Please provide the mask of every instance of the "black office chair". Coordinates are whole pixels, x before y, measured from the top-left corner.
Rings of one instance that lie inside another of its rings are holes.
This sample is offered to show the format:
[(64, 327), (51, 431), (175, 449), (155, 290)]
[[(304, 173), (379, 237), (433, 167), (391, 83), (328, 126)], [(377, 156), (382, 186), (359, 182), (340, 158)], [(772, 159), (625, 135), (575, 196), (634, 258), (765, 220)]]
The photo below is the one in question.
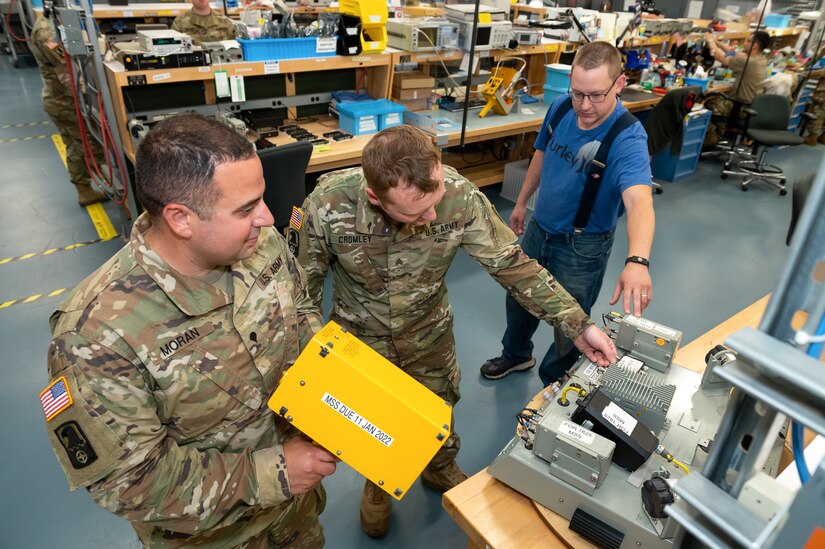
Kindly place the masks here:
[(790, 116), (790, 104), (788, 98), (781, 95), (768, 94), (756, 97), (749, 107), (742, 110), (746, 115), (744, 130), (744, 135), (753, 142), (750, 153), (744, 157), (734, 149), (729, 153), (721, 176), (724, 180), (729, 176), (745, 177), (740, 187), (746, 192), (752, 182), (759, 180), (765, 180), (779, 189), (779, 195), (786, 195), (785, 185), (786, 181), (784, 172), (778, 166), (767, 164), (765, 158), (770, 146), (797, 146), (803, 143), (802, 137), (787, 130)]
[(273, 215), (275, 222), (274, 226), (280, 231), (289, 224), (293, 206), (301, 206), (306, 196), (305, 176), (307, 167), (313, 151), (313, 144), (303, 141), (265, 149), (257, 151), (262, 164), (266, 186), (263, 199)]
[(727, 157), (731, 152), (736, 151), (742, 155), (746, 155), (750, 149), (741, 145), (744, 129), (745, 118), (740, 114), (751, 105), (725, 93), (711, 91), (705, 94), (702, 101), (706, 102), (716, 97), (732, 101), (732, 106), (728, 115), (712, 114), (711, 124), (725, 123), (724, 137), (716, 144), (702, 150), (700, 158), (714, 157)]

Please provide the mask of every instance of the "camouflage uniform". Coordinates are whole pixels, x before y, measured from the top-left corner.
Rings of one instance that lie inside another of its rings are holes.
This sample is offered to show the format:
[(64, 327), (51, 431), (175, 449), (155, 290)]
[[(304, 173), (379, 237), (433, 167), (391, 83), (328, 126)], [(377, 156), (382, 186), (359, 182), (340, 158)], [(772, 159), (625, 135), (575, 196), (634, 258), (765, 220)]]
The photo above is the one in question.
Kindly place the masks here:
[[(30, 47), (38, 65), (43, 83), (41, 95), (44, 110), (58, 129), (66, 149), (66, 161), (71, 181), (76, 187), (82, 204), (84, 195), (97, 194), (99, 199), (103, 198), (102, 194), (92, 190), (90, 186), (91, 178), (84, 159), (81, 134), (62, 46), (55, 40), (54, 31), (50, 20), (42, 16), (37, 18), (31, 33)], [(99, 143), (90, 137), (93, 150), (99, 165), (102, 164), (102, 153)]]
[[(452, 312), (447, 295), (445, 276), (459, 247), (468, 253), (524, 306), (536, 316), (562, 328), (567, 336), (574, 340), (592, 323), (575, 301), (550, 274), (522, 252), (514, 235), (482, 193), (452, 168), (444, 165), (446, 193), (436, 208), (437, 219), (427, 226), (397, 225), (369, 203), (365, 191), (365, 180), (361, 168), (340, 170), (323, 176), (303, 206), (305, 215), (298, 241), (300, 261), (307, 271), (309, 293), (320, 309), (327, 270), (331, 265), (333, 273), (333, 307), (330, 318), (345, 326), (374, 349), (431, 390), (454, 404), (459, 400), (460, 373), (456, 357)], [(429, 465), (437, 470), (453, 461), (459, 450), (459, 438), (454, 432)]]
[(191, 10), (176, 17), (172, 24), (172, 29), (186, 34), (192, 37), (195, 44), (199, 44), (203, 42), (230, 40), (235, 39), (236, 35), (234, 23), (227, 17), (212, 10), (209, 15), (204, 16), (196, 14)]
[[(305, 276), (280, 235), (270, 228), (264, 228), (253, 256), (233, 265), (221, 285), (183, 276), (170, 269), (143, 238), (152, 221), (144, 214), (136, 222), (129, 244), (78, 286), (51, 318), (53, 338), (48, 355), (50, 380), (65, 378), (74, 402), (46, 424), (50, 440), (72, 488), (86, 487), (96, 504), (130, 521), (146, 547), (208, 546), (213, 547), (320, 547), (324, 539), (318, 517), (326, 502), (322, 485), (304, 495), (291, 496), (282, 444), (297, 432), (265, 406), (281, 377), (323, 322), (307, 293)], [(82, 445), (66, 443), (67, 424), (70, 441), (87, 441), (92, 450), (79, 463), (75, 453)]]
[(818, 83), (815, 91), (811, 99), (809, 110), (815, 117), (807, 126), (808, 134), (817, 139), (823, 134), (823, 126), (825, 126), (825, 69), (820, 69), (811, 72), (811, 78), (818, 78)]
[[(764, 89), (763, 82), (766, 76), (767, 66), (767, 60), (764, 55), (752, 55), (745, 66), (746, 54), (739, 53), (731, 60), (730, 67), (737, 76), (731, 95), (741, 102), (749, 105), (757, 95), (761, 95)], [(704, 103), (705, 108), (711, 111), (714, 117), (709, 124), (705, 141), (707, 145), (714, 144), (724, 137), (728, 122), (726, 118), (730, 116), (734, 103), (729, 99), (719, 96), (713, 96)], [(744, 118), (745, 114), (740, 111), (739, 117)]]

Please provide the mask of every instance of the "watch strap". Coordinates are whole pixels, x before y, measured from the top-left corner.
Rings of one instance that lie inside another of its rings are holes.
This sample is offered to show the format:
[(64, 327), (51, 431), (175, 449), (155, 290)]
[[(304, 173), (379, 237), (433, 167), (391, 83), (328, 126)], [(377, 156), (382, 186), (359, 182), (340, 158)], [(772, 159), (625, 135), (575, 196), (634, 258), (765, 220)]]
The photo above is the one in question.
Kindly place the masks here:
[(649, 267), (649, 260), (640, 256), (629, 256), (625, 261), (625, 265), (629, 263), (635, 263), (640, 264), (646, 267)]

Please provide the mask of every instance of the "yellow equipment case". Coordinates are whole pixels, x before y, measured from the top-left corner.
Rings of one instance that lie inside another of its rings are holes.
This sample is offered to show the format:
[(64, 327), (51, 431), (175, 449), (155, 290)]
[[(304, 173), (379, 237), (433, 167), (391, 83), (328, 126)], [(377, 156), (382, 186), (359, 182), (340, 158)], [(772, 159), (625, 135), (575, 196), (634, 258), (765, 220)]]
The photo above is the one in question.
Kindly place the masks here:
[(450, 434), (452, 408), (449, 404), (334, 322), (329, 322), (306, 347), (293, 366), (287, 370), (268, 404), (274, 412), (284, 417), (305, 434), (397, 499), (402, 498)]

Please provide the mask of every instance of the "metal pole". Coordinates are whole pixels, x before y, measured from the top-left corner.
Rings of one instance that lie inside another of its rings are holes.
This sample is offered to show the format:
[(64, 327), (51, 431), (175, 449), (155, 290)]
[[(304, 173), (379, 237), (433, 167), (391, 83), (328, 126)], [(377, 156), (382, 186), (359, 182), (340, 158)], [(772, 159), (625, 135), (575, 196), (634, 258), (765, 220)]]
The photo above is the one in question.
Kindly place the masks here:
[(469, 105), (469, 101), (470, 89), (472, 81), (473, 65), (476, 41), (480, 7), (480, 0), (475, 0), (475, 6), (469, 58), (467, 73), (467, 79), (465, 82), (465, 92), (460, 141), (460, 146), (463, 147), (465, 143), (465, 136)]
[[(114, 149), (113, 154), (117, 156), (118, 166), (114, 166), (119, 173), (119, 165), (124, 167), (124, 173), (120, 173), (121, 187), (120, 192), (127, 195), (126, 203), (119, 210), (121, 216), (122, 234), (127, 236), (131, 228), (131, 222), (138, 216), (138, 210), (134, 195), (133, 188), (129, 189), (130, 181), (126, 160), (123, 154), (123, 146), (118, 129), (112, 126), (116, 119), (100, 52), (98, 46), (98, 34), (90, 0), (80, 0), (80, 4), (84, 14), (86, 29), (92, 48), (93, 61), (97, 83), (97, 88), (103, 102), (105, 117), (109, 132), (114, 141)], [(124, 210), (128, 210), (129, 216), (127, 216)], [(101, 131), (103, 125), (101, 120)]]

